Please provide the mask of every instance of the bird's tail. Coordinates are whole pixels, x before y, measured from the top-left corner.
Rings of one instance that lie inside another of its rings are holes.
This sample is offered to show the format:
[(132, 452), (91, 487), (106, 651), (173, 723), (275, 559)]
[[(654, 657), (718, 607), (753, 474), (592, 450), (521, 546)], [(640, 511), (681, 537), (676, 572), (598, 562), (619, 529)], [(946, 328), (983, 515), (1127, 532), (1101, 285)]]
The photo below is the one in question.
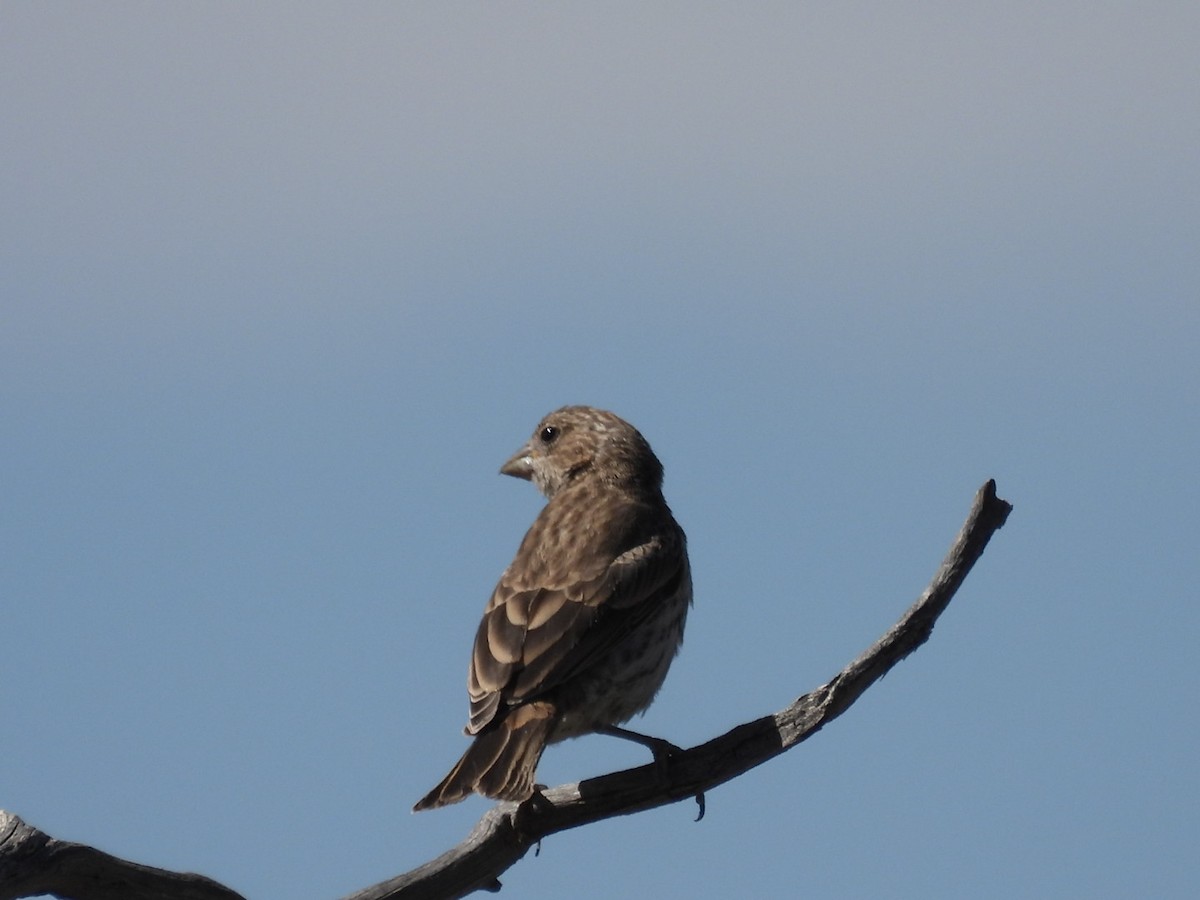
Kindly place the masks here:
[(478, 734), (462, 757), (443, 780), (414, 806), (414, 812), (457, 803), (475, 791), (493, 799), (517, 801), (528, 799), (533, 793), (535, 771), (555, 722), (556, 711), (554, 705), (545, 701), (537, 701), (513, 708), (504, 718)]

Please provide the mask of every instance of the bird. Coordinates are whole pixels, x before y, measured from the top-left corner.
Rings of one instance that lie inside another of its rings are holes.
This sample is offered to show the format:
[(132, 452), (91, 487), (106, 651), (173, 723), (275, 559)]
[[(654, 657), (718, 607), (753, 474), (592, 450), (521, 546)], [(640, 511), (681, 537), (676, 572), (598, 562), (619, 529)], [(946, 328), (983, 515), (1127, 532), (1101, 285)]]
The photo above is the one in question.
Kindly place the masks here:
[(532, 482), (547, 500), (491, 594), (475, 636), (468, 672), (469, 719), (464, 731), (473, 741), (445, 778), (414, 806), (414, 812), (450, 805), (476, 793), (498, 800), (524, 802), (536, 792), (535, 771), (547, 744), (591, 733), (606, 733), (649, 746), (659, 764), (677, 747), (666, 741), (619, 727), (653, 702), (680, 647), (693, 593), (685, 536), (662, 494), (663, 467), (644, 437), (632, 425), (611, 412), (587, 406), (566, 406), (544, 416), (527, 442), (500, 469), (500, 473)]

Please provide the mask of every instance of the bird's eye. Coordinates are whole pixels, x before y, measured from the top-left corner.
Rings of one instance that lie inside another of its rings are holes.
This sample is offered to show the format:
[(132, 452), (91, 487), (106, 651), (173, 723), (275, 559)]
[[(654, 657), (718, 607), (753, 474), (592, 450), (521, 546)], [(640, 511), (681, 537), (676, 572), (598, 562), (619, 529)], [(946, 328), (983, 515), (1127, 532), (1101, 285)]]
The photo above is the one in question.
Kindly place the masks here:
[(549, 444), (553, 442), (559, 434), (559, 430), (553, 426), (546, 426), (541, 431), (539, 435), (540, 440), (545, 444)]

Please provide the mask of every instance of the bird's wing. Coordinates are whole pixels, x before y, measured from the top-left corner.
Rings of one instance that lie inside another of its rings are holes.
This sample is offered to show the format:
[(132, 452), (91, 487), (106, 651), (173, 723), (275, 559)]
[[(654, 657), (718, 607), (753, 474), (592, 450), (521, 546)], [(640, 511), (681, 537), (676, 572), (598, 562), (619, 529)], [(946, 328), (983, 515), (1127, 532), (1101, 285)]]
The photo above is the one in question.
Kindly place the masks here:
[(689, 575), (683, 535), (675, 526), (621, 554), (591, 577), (577, 577), (568, 583), (516, 587), (520, 577), (510, 569), (497, 585), (477, 633), (468, 681), (471, 711), (467, 732), (474, 735), (492, 720), (501, 706), (530, 701), (589, 667), (593, 661), (617, 644), (664, 600), (678, 591)]

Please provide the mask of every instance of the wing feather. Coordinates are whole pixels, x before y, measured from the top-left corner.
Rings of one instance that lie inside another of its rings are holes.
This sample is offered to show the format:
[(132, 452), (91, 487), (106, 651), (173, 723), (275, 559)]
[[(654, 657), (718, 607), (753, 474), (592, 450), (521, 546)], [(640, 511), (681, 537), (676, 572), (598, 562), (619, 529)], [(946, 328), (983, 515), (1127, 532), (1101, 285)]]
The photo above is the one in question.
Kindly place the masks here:
[(593, 514), (603, 515), (602, 527), (582, 533), (580, 545), (567, 544), (565, 558), (548, 559), (542, 550), (547, 537), (565, 533), (555, 525), (556, 502), (549, 503), (524, 540), (518, 554), (493, 593), (477, 633), (468, 680), (471, 711), (468, 733), (479, 733), (503, 708), (533, 701), (580, 672), (613, 647), (655, 609), (659, 600), (672, 596), (688, 573), (683, 534), (664, 507), (664, 515), (646, 517), (646, 507), (622, 497), (607, 497), (591, 506)]

